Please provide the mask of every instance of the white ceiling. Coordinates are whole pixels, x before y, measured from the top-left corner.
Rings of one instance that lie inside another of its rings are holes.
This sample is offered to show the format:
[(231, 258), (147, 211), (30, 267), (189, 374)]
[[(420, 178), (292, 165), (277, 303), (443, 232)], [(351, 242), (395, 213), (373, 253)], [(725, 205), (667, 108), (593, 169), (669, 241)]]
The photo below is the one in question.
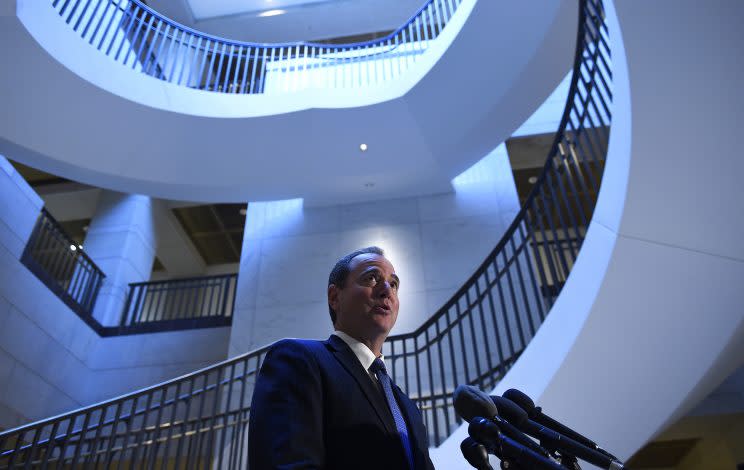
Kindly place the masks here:
[(337, 3), (344, 0), (186, 0), (191, 10), (193, 16), (196, 21), (223, 16), (241, 15), (243, 14), (258, 15), (265, 14), (270, 11), (280, 14), (287, 9), (302, 6), (308, 6), (321, 3)]
[[(147, 5), (165, 16), (194, 29), (218, 36), (236, 40), (255, 42), (285, 42), (336, 38), (397, 29), (420, 8), (425, 0), (148, 0)], [(263, 12), (274, 9), (286, 10), (284, 14), (266, 17), (258, 16)]]
[[(543, 0), (540, 8), (518, 2), (479, 1), (452, 44), (428, 73), (405, 96), (369, 106), (344, 109), (311, 109), (272, 116), (227, 119), (195, 116), (155, 108), (122, 98), (83, 79), (52, 58), (64, 55), (58, 35), (48, 47), (57, 47), (50, 56), (19, 22), (8, 19), (0, 29), (0, 58), (18, 65), (0, 76), (0, 92), (6, 113), (0, 113), (0, 151), (20, 162), (66, 178), (109, 189), (146, 194), (167, 199), (230, 202), (282, 199), (302, 197), (314, 204), (362, 201), (429, 194), (450, 190), (450, 180), (503, 142), (547, 97), (571, 66), (576, 23), (575, 2)], [(101, 73), (121, 81), (135, 79), (93, 52), (85, 56)], [(154, 94), (163, 91), (154, 80), (138, 91)], [(472, 53), (489, 43), (487, 57)], [(524, 34), (522, 24), (534, 25), (533, 34)], [(369, 151), (360, 154), (359, 143), (369, 143)], [(520, 42), (509, 40), (521, 34)], [(84, 54), (83, 44), (75, 52)]]

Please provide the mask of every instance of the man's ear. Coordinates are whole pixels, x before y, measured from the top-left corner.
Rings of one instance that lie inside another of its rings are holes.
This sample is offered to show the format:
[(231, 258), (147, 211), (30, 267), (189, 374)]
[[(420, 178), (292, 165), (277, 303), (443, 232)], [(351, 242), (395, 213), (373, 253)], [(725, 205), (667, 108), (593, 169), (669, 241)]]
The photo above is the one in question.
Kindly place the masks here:
[(338, 311), (339, 297), (338, 299), (339, 294), (339, 290), (337, 286), (333, 284), (329, 284), (327, 294), (328, 300), (328, 304), (333, 310), (337, 312)]

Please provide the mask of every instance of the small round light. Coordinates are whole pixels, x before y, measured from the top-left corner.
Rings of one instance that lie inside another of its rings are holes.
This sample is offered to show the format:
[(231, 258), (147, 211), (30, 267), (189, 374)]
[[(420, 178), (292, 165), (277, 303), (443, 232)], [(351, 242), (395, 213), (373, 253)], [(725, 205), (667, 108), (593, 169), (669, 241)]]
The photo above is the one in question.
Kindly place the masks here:
[(366, 152), (368, 148), (367, 144), (363, 143), (359, 146), (361, 152)]
[(241, 208), (239, 211), (239, 212), (241, 216), (245, 216), (247, 213), (247, 209), (245, 208)]
[(82, 245), (78, 245), (78, 248), (82, 251), (83, 250), (83, 246)]
[(258, 16), (261, 17), (268, 17), (281, 15), (286, 13), (286, 10), (278, 9), (271, 9), (273, 10), (268, 10), (260, 13)]
[(71, 251), (76, 251), (77, 249), (78, 248), (74, 245), (70, 245), (69, 247)]
[(535, 184), (537, 182), (538, 178), (537, 176), (531, 176), (530, 178), (529, 176), (528, 182), (531, 184)]

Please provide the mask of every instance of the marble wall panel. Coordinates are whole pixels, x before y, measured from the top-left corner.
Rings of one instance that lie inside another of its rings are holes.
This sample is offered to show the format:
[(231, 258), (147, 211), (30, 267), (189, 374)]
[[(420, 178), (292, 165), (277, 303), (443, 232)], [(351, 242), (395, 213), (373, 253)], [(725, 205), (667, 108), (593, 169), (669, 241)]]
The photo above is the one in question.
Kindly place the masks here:
[(50, 384), (36, 373), (18, 362), (12, 371), (9, 381), (12, 385), (8, 388), (4, 397), (5, 405), (21, 413), (29, 420), (35, 420), (66, 411), (79, 407), (79, 403)]
[(331, 233), (264, 239), (261, 248), (261, 256), (259, 274), (259, 288), (256, 305), (258, 309), (291, 305), (316, 302), (325, 298), (328, 274), (332, 265), (328, 261), (334, 259), (339, 240), (339, 234)]
[(283, 338), (299, 338), (326, 339), (333, 330), (326, 301), (317, 302), (305, 302), (294, 304), (286, 304), (279, 306), (265, 307), (258, 309), (255, 317), (252, 349), (264, 346)]
[(463, 218), (449, 221), (434, 222), (423, 224), (422, 231), (423, 253), (425, 280), (427, 287), (431, 289), (441, 289), (450, 288), (453, 292), (462, 285), (481, 263), (488, 253), (492, 250), (503, 234), (504, 226), (496, 215), (484, 215)]
[(418, 223), (418, 202), (416, 198), (403, 198), (398, 199), (343, 205), (339, 206), (340, 210), (340, 218), (341, 230), (349, 228), (363, 228)]

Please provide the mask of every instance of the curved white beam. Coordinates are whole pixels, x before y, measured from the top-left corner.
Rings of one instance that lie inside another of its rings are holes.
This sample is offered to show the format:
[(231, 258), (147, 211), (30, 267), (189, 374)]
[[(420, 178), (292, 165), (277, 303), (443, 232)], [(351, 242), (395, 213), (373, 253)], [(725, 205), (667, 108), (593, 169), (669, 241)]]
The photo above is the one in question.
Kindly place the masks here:
[[(125, 68), (92, 49), (59, 20), (33, 32), (45, 47), (41, 47), (17, 20), (5, 17), (0, 32), (0, 59), (15, 66), (0, 76), (0, 93), (5, 107), (0, 119), (0, 149), (9, 157), (74, 180), (121, 191), (143, 193), (163, 198), (209, 201), (237, 201), (304, 197), (312, 202), (332, 202), (399, 197), (450, 190), (449, 181), (508, 137), (539, 105), (570, 68), (576, 25), (576, 2), (543, 0), (539, 3), (464, 1), (474, 8), (451, 44), (429, 71), (417, 83), (400, 83), (386, 98), (381, 90), (364, 94), (356, 104), (366, 106), (340, 109), (343, 96), (325, 105), (336, 109), (300, 109), (297, 103), (318, 106), (316, 96), (287, 96), (284, 108), (277, 97), (219, 95), (174, 86)], [(51, 57), (77, 55), (77, 65), (86, 67), (88, 80), (121, 93), (130, 88), (127, 100), (82, 79)], [(241, 117), (241, 105), (258, 107), (263, 100), (275, 110), (296, 111), (273, 116)], [(18, 15), (26, 23), (43, 22), (29, 13), (43, 3), (19, 0)], [(228, 119), (182, 114), (197, 106), (211, 116), (232, 116)], [(358, 150), (360, 143), (367, 143), (370, 149), (362, 155)], [(373, 191), (364, 185), (375, 182)]]

